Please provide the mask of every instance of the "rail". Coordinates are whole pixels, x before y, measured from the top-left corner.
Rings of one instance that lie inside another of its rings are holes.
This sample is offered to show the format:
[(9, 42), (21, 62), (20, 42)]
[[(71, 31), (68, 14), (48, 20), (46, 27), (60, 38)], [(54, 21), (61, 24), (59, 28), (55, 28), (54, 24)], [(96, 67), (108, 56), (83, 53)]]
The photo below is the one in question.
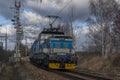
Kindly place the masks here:
[(95, 75), (101, 77), (109, 78), (113, 80), (120, 80), (120, 73), (117, 74), (112, 72), (102, 71), (95, 71), (84, 68), (77, 68), (75, 71), (83, 72), (87, 74)]

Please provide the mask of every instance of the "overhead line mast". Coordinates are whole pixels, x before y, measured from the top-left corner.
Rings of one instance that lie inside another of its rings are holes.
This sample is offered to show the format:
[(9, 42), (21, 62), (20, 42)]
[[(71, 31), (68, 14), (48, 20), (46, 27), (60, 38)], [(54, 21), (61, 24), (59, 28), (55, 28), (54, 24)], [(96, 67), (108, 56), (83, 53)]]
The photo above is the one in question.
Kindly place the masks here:
[(20, 49), (21, 39), (23, 35), (23, 30), (21, 26), (20, 19), (20, 14), (21, 2), (19, 1), (20, 2), (15, 1), (14, 8), (15, 8), (15, 12), (14, 19), (12, 19), (12, 22), (15, 22), (13, 24), (15, 25), (16, 33), (16, 42), (15, 51), (17, 52), (14, 53), (15, 61), (18, 62), (21, 60), (21, 53)]

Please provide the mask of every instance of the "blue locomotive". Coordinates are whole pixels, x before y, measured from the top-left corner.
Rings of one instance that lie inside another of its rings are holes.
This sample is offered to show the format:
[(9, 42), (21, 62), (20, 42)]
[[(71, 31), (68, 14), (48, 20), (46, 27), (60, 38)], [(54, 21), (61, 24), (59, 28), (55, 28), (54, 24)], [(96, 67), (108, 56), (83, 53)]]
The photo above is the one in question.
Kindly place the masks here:
[(60, 31), (59, 28), (52, 28), (52, 31), (51, 28), (47, 28), (49, 29), (45, 29), (39, 34), (38, 39), (35, 40), (31, 48), (30, 59), (31, 62), (36, 63), (42, 66), (45, 66), (52, 69), (75, 69), (77, 64), (77, 57), (74, 50), (73, 45), (73, 41), (72, 37), (68, 36), (65, 36), (64, 32)]

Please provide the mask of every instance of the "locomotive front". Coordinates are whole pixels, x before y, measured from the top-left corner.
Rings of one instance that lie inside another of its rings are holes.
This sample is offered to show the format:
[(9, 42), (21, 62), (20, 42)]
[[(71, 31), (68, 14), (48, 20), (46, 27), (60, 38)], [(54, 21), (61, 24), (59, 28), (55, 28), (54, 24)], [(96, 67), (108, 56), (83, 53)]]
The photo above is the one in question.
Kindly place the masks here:
[(54, 69), (75, 69), (77, 64), (77, 57), (74, 50), (73, 46), (72, 42), (73, 44), (72, 38), (68, 36), (55, 36), (49, 39), (50, 47), (49, 62), (49, 66), (48, 64), (49, 68)]

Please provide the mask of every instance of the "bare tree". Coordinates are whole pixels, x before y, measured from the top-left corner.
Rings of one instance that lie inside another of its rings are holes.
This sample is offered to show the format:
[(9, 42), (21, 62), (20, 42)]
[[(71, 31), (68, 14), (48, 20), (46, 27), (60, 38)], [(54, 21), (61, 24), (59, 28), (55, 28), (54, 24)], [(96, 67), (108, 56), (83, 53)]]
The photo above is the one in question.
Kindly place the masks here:
[(71, 31), (72, 33), (71, 27), (69, 23), (67, 23), (65, 24), (61, 26), (60, 26), (62, 30), (65, 34), (65, 35), (69, 36), (73, 36), (72, 35)]
[(112, 32), (112, 38), (114, 49), (115, 54), (116, 53), (120, 53), (120, 11), (118, 9), (118, 12), (116, 14), (115, 19), (113, 23)]
[[(90, 32), (90, 38), (91, 38), (95, 48), (95, 51), (97, 51), (103, 54), (102, 55), (102, 56), (106, 56), (108, 55), (106, 54), (111, 52), (111, 48), (114, 46), (112, 46), (111, 31), (111, 27), (114, 20), (114, 16), (115, 16), (118, 9), (118, 5), (116, 1), (114, 0), (90, 0), (90, 12), (91, 10), (92, 19), (91, 19), (88, 20), (89, 26), (93, 26), (89, 28)], [(92, 20), (92, 23), (91, 21)]]

